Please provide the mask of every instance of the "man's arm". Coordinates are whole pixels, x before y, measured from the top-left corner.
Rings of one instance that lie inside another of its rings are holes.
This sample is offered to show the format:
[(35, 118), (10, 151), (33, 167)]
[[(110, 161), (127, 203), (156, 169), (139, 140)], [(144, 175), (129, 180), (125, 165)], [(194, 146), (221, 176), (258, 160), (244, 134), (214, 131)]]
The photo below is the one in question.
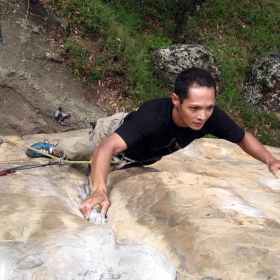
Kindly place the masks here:
[(114, 133), (109, 137), (100, 145), (95, 150), (93, 154), (93, 158), (91, 170), (92, 188), (92, 194), (85, 199), (80, 206), (80, 210), (86, 219), (89, 219), (91, 210), (95, 205), (99, 204), (102, 208), (101, 215), (104, 219), (107, 211), (110, 206), (110, 201), (107, 194), (106, 184), (110, 165), (112, 156), (117, 154), (127, 149), (127, 146), (123, 139), (116, 133)]
[(278, 171), (280, 168), (280, 161), (275, 158), (252, 134), (245, 132), (245, 136), (244, 136), (243, 140), (238, 143), (237, 143), (245, 152), (253, 157), (258, 160), (268, 165), (268, 170), (272, 173), (277, 177), (278, 177)]

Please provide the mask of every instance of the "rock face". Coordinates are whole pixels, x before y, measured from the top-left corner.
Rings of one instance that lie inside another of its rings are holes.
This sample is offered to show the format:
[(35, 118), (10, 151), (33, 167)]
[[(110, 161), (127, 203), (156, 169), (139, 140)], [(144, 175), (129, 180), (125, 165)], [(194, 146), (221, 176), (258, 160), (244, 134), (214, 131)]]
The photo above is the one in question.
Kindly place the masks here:
[(248, 74), (247, 79), (242, 90), (242, 94), (245, 102), (254, 109), (259, 108), (273, 111), (280, 112), (280, 52), (270, 52), (254, 61)]
[(157, 72), (171, 83), (174, 84), (177, 74), (183, 70), (187, 68), (193, 67), (200, 67), (205, 69), (209, 71), (215, 79), (217, 84), (217, 92), (220, 93), (222, 89), (222, 78), (220, 68), (212, 51), (205, 47), (200, 45), (188, 45), (176, 44), (178, 45), (173, 45), (163, 48), (157, 50), (154, 55), (154, 60), (155, 68)]
[[(73, 167), (69, 165), (61, 165), (22, 170), (10, 175), (0, 177), (1, 186), (0, 195), (0, 279), (10, 280), (15, 279), (54, 279), (124, 279), (128, 280), (157, 279), (171, 280), (176, 278), (176, 272), (173, 265), (164, 254), (147, 244), (134, 240), (116, 240), (113, 232), (108, 224), (95, 225), (85, 220), (79, 211), (79, 206), (88, 181), (81, 168)], [(0, 170), (22, 165), (47, 163), (49, 159), (30, 159), (25, 156), (24, 149), (6, 143), (1, 145), (0, 152)], [(46, 137), (52, 142), (67, 134), (54, 134), (53, 137), (49, 135), (26, 136), (22, 139), (11, 137), (17, 143), (27, 145)], [(67, 135), (75, 136), (74, 131)], [(79, 131), (76, 136), (83, 132)]]
[[(112, 173), (114, 185), (111, 194), (112, 205), (109, 211), (109, 222), (118, 238), (131, 238), (143, 241), (159, 249), (172, 260), (180, 274), (181, 279), (280, 279), (280, 246), (278, 241), (280, 232), (280, 180), (272, 177), (264, 164), (260, 163), (243, 153), (238, 146), (222, 140), (210, 139), (203, 139), (195, 142), (185, 149), (168, 157), (157, 163), (153, 167), (162, 172), (151, 172), (127, 178), (124, 174)], [(279, 149), (269, 148), (279, 158)]]
[[(265, 165), (249, 157), (236, 145), (223, 140), (211, 139), (201, 139), (194, 142), (186, 148), (163, 159), (159, 162), (146, 168), (132, 167), (110, 173), (108, 184), (109, 194), (112, 204), (108, 212), (108, 224), (96, 225), (84, 220), (79, 211), (79, 205), (89, 184), (83, 167), (64, 165), (22, 170), (10, 175), (0, 177), (0, 279), (118, 279), (137, 280), (180, 279), (217, 280), (280, 279), (280, 246), (279, 242), (280, 226), (280, 180), (274, 178)], [(48, 159), (41, 158), (35, 159), (26, 158), (23, 147), (5, 143), (0, 146), (0, 170), (21, 165), (47, 163)], [(27, 135), (22, 138), (10, 137), (18, 145), (29, 145), (47, 138), (54, 144), (64, 137), (78, 136), (86, 130), (72, 132), (43, 135)], [(278, 148), (266, 147), (279, 159), (280, 152)]]

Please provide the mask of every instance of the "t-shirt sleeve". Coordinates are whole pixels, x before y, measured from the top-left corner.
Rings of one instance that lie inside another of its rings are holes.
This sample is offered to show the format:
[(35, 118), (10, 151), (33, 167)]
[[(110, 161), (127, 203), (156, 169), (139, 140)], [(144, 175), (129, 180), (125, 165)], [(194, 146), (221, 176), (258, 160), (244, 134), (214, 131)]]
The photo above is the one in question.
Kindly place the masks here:
[(242, 141), (245, 135), (245, 131), (222, 110), (216, 106), (215, 105), (215, 109), (213, 113), (213, 118), (209, 121), (213, 122), (209, 125), (214, 128), (211, 134), (219, 138), (227, 140), (234, 143), (238, 143), (238, 142)]

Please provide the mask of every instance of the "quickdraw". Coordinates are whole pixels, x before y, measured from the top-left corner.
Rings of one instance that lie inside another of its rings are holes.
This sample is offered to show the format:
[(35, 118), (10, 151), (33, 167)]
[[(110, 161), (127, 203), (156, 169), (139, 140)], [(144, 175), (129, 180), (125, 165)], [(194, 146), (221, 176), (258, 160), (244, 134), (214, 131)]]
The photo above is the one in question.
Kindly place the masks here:
[(45, 164), (35, 165), (27, 165), (19, 166), (4, 170), (0, 171), (0, 176), (3, 176), (15, 173), (17, 170), (21, 170), (34, 168), (43, 167), (54, 165), (61, 165), (61, 163), (59, 162), (49, 162)]
[(3, 176), (17, 172), (13, 169), (10, 169), (6, 170), (0, 171), (0, 176)]

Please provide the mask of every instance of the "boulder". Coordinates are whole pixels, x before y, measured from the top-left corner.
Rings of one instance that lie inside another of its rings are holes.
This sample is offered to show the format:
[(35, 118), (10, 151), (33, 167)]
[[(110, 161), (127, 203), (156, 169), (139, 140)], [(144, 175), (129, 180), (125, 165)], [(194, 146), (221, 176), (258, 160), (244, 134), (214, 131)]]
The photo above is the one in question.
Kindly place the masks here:
[(258, 58), (253, 62), (247, 75), (245, 83), (243, 88), (242, 93), (244, 100), (252, 109), (265, 110), (271, 111), (280, 112), (280, 52), (276, 51), (277, 52), (271, 52), (265, 55)]
[[(199, 280), (280, 279), (280, 246), (279, 242), (280, 228), (280, 180), (275, 178), (268, 170), (266, 165), (252, 158), (242, 151), (239, 146), (223, 140), (206, 138), (195, 141), (187, 147), (150, 166), (144, 167), (132, 167), (111, 172), (108, 179), (108, 191), (112, 204), (108, 212), (108, 224), (94, 224), (84, 219), (79, 211), (79, 206), (89, 187), (89, 181), (86, 175), (86, 165), (58, 165), (19, 170), (12, 174), (0, 177), (0, 279), (113, 279), (146, 280), (171, 279), (184, 280), (195, 279)], [(40, 164), (50, 162), (45, 158), (30, 159), (25, 156), (25, 147), (46, 138), (53, 144), (65, 137), (71, 137), (87, 133), (85, 129), (64, 133), (29, 135), (22, 137), (9, 137), (10, 143), (2, 143), (0, 147), (0, 170), (16, 166)], [(280, 148), (266, 147), (271, 153), (280, 158)]]
[(217, 84), (217, 93), (220, 93), (223, 87), (222, 82), (222, 78), (220, 68), (214, 55), (211, 50), (201, 45), (189, 45), (177, 44), (166, 47), (158, 49), (154, 54), (154, 63), (156, 71), (159, 75), (163, 77), (173, 85), (175, 81), (177, 74), (183, 70), (187, 68), (194, 67), (199, 67), (209, 71), (215, 79)]

